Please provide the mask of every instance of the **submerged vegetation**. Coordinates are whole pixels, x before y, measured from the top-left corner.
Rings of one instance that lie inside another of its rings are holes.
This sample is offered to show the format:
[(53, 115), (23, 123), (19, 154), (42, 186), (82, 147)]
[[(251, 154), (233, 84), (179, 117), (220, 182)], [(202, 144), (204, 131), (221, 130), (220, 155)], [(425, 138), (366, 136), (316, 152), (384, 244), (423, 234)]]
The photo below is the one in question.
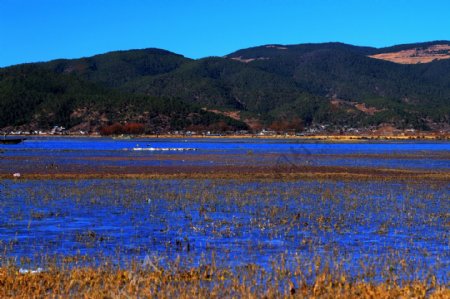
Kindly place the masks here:
[[(278, 298), (283, 297), (350, 298), (354, 297), (381, 298), (415, 297), (449, 298), (450, 255), (448, 251), (450, 215), (448, 156), (445, 143), (438, 143), (442, 150), (424, 150), (429, 146), (413, 143), (397, 145), (358, 144), (329, 146), (324, 153), (324, 144), (294, 144), (237, 143), (231, 148), (228, 140), (196, 145), (202, 149), (193, 152), (157, 153), (134, 152), (123, 148), (158, 140), (120, 141), (104, 138), (100, 141), (28, 140), (14, 148), (5, 148), (0, 166), (0, 297), (24, 297), (83, 296), (96, 298), (111, 297), (190, 297), (216, 298), (231, 297)], [(194, 146), (183, 141), (171, 146)], [(12, 176), (13, 170), (21, 176)]]
[[(292, 290), (299, 296), (342, 296), (389, 296), (434, 296), (444, 298), (450, 294), (445, 286), (448, 281), (449, 257), (446, 249), (448, 242), (448, 212), (450, 208), (446, 182), (429, 183), (373, 181), (363, 182), (319, 180), (312, 181), (254, 180), (241, 182), (228, 179), (199, 180), (137, 179), (93, 179), (87, 180), (3, 180), (1, 184), (2, 195), (1, 212), (3, 234), (0, 283), (6, 296), (17, 296), (21, 294), (48, 295), (84, 294), (88, 296), (137, 295), (221, 297), (234, 296), (278, 297), (290, 295)], [(19, 269), (30, 269), (29, 273), (20, 273)], [(39, 274), (30, 272), (40, 268)]]

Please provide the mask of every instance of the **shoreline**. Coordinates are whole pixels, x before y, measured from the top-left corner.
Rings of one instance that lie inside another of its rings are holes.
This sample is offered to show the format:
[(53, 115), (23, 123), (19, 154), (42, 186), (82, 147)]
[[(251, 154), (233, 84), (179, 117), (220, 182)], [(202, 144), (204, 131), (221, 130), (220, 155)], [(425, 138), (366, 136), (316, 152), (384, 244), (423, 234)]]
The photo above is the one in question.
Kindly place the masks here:
[(329, 141), (357, 142), (358, 141), (383, 141), (398, 140), (402, 141), (409, 140), (425, 140), (448, 141), (450, 140), (450, 135), (437, 135), (433, 134), (419, 135), (407, 135), (403, 136), (389, 135), (308, 135), (304, 136), (290, 135), (256, 135), (251, 134), (241, 135), (222, 135), (218, 136), (214, 135), (194, 135), (170, 134), (136, 135), (112, 136), (92, 135), (68, 134), (42, 134), (38, 135), (7, 135), (11, 137), (38, 138), (94, 138), (110, 138), (118, 140), (140, 139), (144, 138), (153, 139), (215, 139), (252, 139), (259, 140), (263, 139), (280, 140), (306, 140)]

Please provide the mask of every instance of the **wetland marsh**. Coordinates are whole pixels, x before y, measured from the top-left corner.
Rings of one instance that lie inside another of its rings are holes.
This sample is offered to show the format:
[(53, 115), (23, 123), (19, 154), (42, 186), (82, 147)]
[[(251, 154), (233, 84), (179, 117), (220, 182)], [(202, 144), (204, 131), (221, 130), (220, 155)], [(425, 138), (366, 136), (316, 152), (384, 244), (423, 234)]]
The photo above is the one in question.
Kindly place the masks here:
[[(20, 296), (22, 291), (9, 280), (20, 278), (26, 290), (35, 290), (40, 278), (47, 286), (35, 295), (84, 293), (94, 296), (129, 294), (172, 296), (260, 296), (276, 297), (292, 295), (309, 296), (328, 296), (340, 294), (344, 297), (379, 295), (447, 297), (450, 265), (449, 237), (450, 213), (450, 142), (395, 142), (317, 143), (298, 140), (146, 139), (125, 140), (74, 138), (36, 138), (18, 145), (1, 147), (0, 164), (0, 283), (3, 296)], [(165, 151), (138, 152), (131, 149), (137, 147), (196, 148), (195, 152)], [(20, 178), (13, 178), (13, 173), (21, 173)]]

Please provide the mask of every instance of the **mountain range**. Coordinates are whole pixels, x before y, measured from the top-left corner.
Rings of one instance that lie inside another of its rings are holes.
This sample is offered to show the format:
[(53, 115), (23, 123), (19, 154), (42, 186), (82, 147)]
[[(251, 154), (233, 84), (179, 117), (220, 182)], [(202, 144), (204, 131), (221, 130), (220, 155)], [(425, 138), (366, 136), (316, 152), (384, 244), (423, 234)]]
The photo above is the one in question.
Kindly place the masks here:
[(266, 45), (239, 50), (222, 57), (207, 57), (195, 60), (164, 50), (155, 48), (112, 52), (78, 59), (61, 59), (45, 62), (22, 64), (0, 69), (0, 128), (8, 129), (19, 128), (28, 130), (45, 129), (57, 125), (76, 130), (96, 131), (115, 123), (140, 123), (147, 132), (162, 132), (174, 130), (207, 130), (216, 131), (270, 128), (281, 131), (296, 130), (318, 125), (334, 130), (345, 128), (363, 128), (388, 125), (403, 129), (410, 128), (426, 130), (450, 127), (450, 41), (436, 41), (424, 43), (401, 45), (385, 48), (362, 47), (339, 43), (284, 45)]

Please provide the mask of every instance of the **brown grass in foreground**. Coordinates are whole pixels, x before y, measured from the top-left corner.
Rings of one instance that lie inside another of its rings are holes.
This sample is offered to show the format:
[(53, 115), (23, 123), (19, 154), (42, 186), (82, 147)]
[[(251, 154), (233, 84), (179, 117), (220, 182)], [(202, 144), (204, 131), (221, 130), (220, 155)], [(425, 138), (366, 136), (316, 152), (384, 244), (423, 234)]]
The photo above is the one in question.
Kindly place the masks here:
[(310, 284), (292, 281), (280, 272), (271, 276), (255, 266), (250, 265), (236, 275), (227, 269), (221, 270), (214, 267), (205, 266), (186, 270), (180, 270), (169, 272), (155, 268), (151, 270), (130, 270), (86, 267), (69, 270), (51, 270), (39, 273), (31, 273), (21, 274), (15, 267), (6, 267), (0, 268), (0, 298), (58, 297), (113, 298), (143, 297), (174, 298), (213, 298), (234, 297), (257, 298), (303, 297), (316, 298), (450, 298), (450, 291), (445, 285), (438, 285), (433, 282), (413, 281), (402, 286), (390, 281), (377, 284), (360, 281), (350, 281), (343, 275), (337, 276), (325, 271), (317, 276), (314, 282)]

